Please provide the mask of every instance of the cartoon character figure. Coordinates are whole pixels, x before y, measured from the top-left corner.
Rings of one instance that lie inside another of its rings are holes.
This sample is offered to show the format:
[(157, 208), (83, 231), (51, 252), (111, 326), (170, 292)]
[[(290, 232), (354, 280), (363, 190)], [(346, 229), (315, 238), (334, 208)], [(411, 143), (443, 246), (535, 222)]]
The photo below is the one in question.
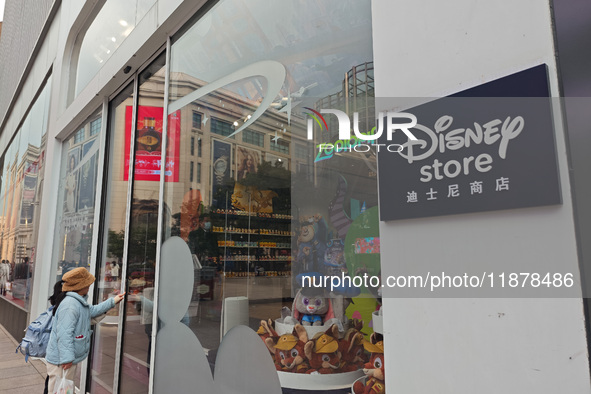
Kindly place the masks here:
[[(266, 339), (271, 337), (275, 344), (279, 337), (278, 333), (274, 329), (273, 322), (270, 318), (269, 321), (261, 320), (260, 326), (257, 333), (266, 345)], [(270, 353), (274, 355), (274, 349), (269, 349)]]
[(305, 328), (299, 324), (295, 326), (292, 334), (285, 334), (279, 337), (276, 341), (271, 337), (266, 338), (265, 342), (269, 351), (273, 352), (275, 356), (275, 367), (279, 371), (298, 373), (306, 373), (310, 367), (306, 361), (304, 348), (308, 340), (307, 334)]
[(339, 340), (339, 350), (342, 355), (342, 359), (344, 363), (342, 367), (342, 372), (352, 372), (362, 368), (368, 360), (363, 347), (363, 335), (355, 328), (350, 328), (346, 333), (343, 339)]
[(374, 333), (371, 337), (371, 342), (367, 341), (364, 341), (363, 345), (366, 350), (371, 353), (370, 361), (365, 365), (364, 372), (367, 377), (365, 384), (357, 380), (353, 386), (354, 394), (381, 394), (385, 393), (384, 357), (384, 347), (383, 338), (380, 334)]
[(338, 337), (338, 329), (336, 325), (332, 325), (326, 332), (315, 335), (314, 339), (306, 343), (304, 350), (310, 364), (310, 370), (306, 373), (311, 374), (331, 374), (340, 372), (341, 362), (341, 353), (339, 352)]
[(303, 218), (297, 240), (298, 247), (297, 262), (298, 273), (323, 272), (323, 261), (326, 248), (327, 234), (327, 226), (326, 222), (321, 215), (317, 214), (309, 218)]
[(292, 314), (284, 319), (284, 323), (289, 324), (295, 324), (299, 323), (305, 326), (317, 326), (337, 324), (342, 330), (342, 323), (335, 316), (331, 299), (324, 296), (323, 290), (315, 288), (302, 288), (297, 293), (293, 303)]
[(333, 239), (328, 244), (324, 254), (324, 271), (326, 275), (334, 275), (339, 276), (343, 273), (347, 274), (348, 270), (345, 263), (344, 250), (344, 244), (342, 240), (338, 239)]

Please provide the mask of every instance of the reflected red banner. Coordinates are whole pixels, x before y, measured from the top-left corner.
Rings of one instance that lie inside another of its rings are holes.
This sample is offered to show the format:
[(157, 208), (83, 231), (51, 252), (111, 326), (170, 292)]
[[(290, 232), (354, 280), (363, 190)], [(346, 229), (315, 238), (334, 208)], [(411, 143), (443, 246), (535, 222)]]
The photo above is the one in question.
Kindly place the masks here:
[[(137, 131), (135, 145), (136, 152), (135, 157), (135, 169), (134, 180), (145, 181), (160, 181), (162, 143), (163, 107), (138, 106)], [(165, 170), (165, 182), (179, 182), (180, 123), (180, 110), (169, 115), (168, 124), (169, 128)], [(124, 180), (128, 181), (129, 167), (129, 153), (132, 130), (132, 106), (127, 106), (125, 117), (125, 159)]]

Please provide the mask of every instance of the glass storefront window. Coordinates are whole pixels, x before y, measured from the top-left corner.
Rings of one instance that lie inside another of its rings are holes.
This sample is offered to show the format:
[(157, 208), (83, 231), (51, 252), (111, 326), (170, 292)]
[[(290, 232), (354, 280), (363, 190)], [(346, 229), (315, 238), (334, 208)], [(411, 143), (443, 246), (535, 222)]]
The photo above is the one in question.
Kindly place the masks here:
[[(131, 130), (131, 118), (126, 125), (127, 109), (133, 107), (133, 89), (131, 85), (120, 93), (110, 104), (108, 129), (107, 178), (104, 191), (103, 241), (97, 265), (94, 298), (94, 303), (97, 304), (116, 295), (122, 287), (122, 266), (124, 249), (128, 184), (124, 172), (124, 159), (129, 155), (125, 153), (126, 138)], [(106, 316), (96, 326), (93, 341), (88, 392), (104, 392), (113, 393), (113, 389), (119, 322), (119, 308), (114, 308), (107, 312)], [(91, 130), (96, 123), (91, 121)]]
[(0, 252), (0, 295), (28, 310), (30, 304), (34, 267), (37, 257), (36, 251), (38, 236), (45, 163), (45, 153), (47, 138), (47, 126), (49, 110), (49, 91), (51, 84), (50, 77), (27, 115), (21, 127), (7, 149), (1, 161), (2, 180), (0, 194), (1, 219)]
[(62, 275), (75, 267), (84, 267), (90, 270), (92, 237), (95, 230), (94, 222), (96, 183), (98, 168), (99, 134), (90, 135), (91, 124), (101, 124), (101, 113), (94, 115), (69, 138), (63, 142), (56, 223), (54, 239), (53, 271), (56, 275), (55, 280), (61, 280)]
[[(181, 172), (178, 179), (165, 179), (164, 203), (171, 216), (163, 219), (163, 242), (173, 235), (183, 238), (193, 258), (194, 284), (185, 322), (201, 343), (210, 365), (215, 365), (220, 340), (227, 331), (240, 323), (258, 330), (261, 320), (270, 321), (280, 335), (293, 332), (293, 319), (300, 319), (294, 299), (300, 297), (301, 274), (316, 272), (323, 275), (366, 272), (379, 276), (380, 269), (375, 156), (370, 153), (335, 154), (318, 161), (316, 144), (338, 140), (338, 127), (314, 127), (314, 140), (306, 138), (310, 109), (339, 109), (349, 113), (360, 110), (362, 119), (375, 119), (372, 91), (367, 72), (372, 61), (370, 1), (321, 1), (315, 2), (222, 0), (174, 40), (171, 54), (169, 102), (169, 117), (193, 117), (192, 124), (169, 122), (168, 141), (189, 142), (195, 126), (195, 113), (201, 114), (201, 139), (203, 159), (197, 175), (203, 181), (195, 185), (190, 171)], [(321, 323), (334, 322), (342, 329), (363, 327), (364, 334), (371, 333), (372, 314), (378, 306), (378, 295), (366, 290), (347, 289), (337, 294), (322, 293), (325, 302), (335, 306), (334, 321), (324, 315), (318, 316)], [(303, 365), (296, 370), (281, 361), (271, 346), (278, 371), (284, 372), (314, 372), (315, 365)], [(187, 148), (178, 157), (168, 157), (178, 168), (192, 168), (192, 159)], [(156, 342), (156, 369), (166, 368), (167, 351)], [(282, 381), (285, 387), (305, 388), (304, 374), (293, 382)], [(172, 265), (162, 263), (160, 273), (175, 269)], [(160, 283), (160, 294), (164, 296), (170, 283)], [(343, 388), (353, 375), (342, 375)], [(357, 366), (349, 366), (350, 371), (362, 375)], [(363, 106), (357, 105), (356, 100), (366, 100)], [(313, 328), (306, 333), (313, 340)], [(200, 87), (208, 93), (199, 95)], [(217, 87), (209, 92), (208, 85)]]
[[(126, 105), (125, 132), (126, 137), (124, 175), (126, 180), (130, 164), (134, 166), (133, 188), (131, 205), (126, 275), (127, 302), (125, 306), (121, 358), (120, 392), (147, 393), (149, 388), (149, 379), (151, 368), (151, 344), (156, 262), (156, 241), (158, 226), (158, 212), (159, 200), (163, 118), (165, 59), (164, 53), (150, 64), (139, 76), (139, 90), (135, 129), (135, 152), (133, 160), (128, 156), (132, 133), (132, 104)], [(177, 179), (180, 170), (172, 159), (173, 166), (166, 162), (165, 169), (167, 178)], [(169, 152), (172, 157), (179, 152), (179, 140), (169, 136)]]

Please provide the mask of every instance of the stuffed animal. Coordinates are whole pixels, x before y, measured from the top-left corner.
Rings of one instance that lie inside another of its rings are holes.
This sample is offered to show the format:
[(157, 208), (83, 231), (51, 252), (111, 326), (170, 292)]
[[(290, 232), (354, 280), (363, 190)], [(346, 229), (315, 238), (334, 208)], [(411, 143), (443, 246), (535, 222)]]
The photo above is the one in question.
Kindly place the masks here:
[(305, 357), (305, 346), (308, 341), (307, 333), (304, 327), (299, 324), (295, 326), (292, 334), (285, 334), (279, 337), (276, 341), (271, 337), (266, 338), (265, 342), (268, 348), (275, 356), (275, 367), (279, 371), (298, 373), (306, 373), (309, 367)]
[[(261, 320), (260, 326), (257, 333), (262, 340), (266, 343), (266, 338), (271, 338), (275, 343), (279, 337), (273, 326), (273, 322), (270, 318), (269, 321)], [(270, 353), (274, 355), (274, 350), (269, 348)]]
[(341, 362), (341, 354), (338, 349), (338, 329), (337, 325), (332, 325), (326, 332), (315, 335), (314, 339), (306, 343), (305, 348), (305, 352), (310, 364), (310, 370), (306, 373), (311, 374), (331, 374), (340, 372)]
[(342, 322), (336, 317), (334, 313), (332, 300), (324, 295), (324, 290), (315, 288), (302, 288), (297, 293), (293, 303), (291, 316), (284, 318), (284, 323), (289, 324), (301, 324), (305, 326), (320, 326), (325, 325), (328, 327), (336, 323), (342, 331)]
[(383, 338), (380, 334), (374, 333), (370, 336), (371, 341), (364, 341), (363, 345), (366, 350), (371, 353), (370, 361), (365, 365), (364, 372), (367, 377), (365, 384), (357, 380), (353, 386), (354, 394), (381, 394), (385, 393), (384, 357), (384, 347)]
[(339, 340), (339, 350), (342, 355), (343, 365), (341, 369), (344, 372), (352, 372), (361, 369), (368, 360), (363, 347), (363, 334), (354, 328), (350, 328), (346, 333), (343, 339)]

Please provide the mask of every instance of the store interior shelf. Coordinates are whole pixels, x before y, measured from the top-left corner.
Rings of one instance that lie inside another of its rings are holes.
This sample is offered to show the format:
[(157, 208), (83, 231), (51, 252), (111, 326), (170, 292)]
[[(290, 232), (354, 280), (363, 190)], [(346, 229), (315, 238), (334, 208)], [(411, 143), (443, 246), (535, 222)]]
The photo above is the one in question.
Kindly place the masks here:
[[(226, 231), (225, 234), (233, 234), (261, 236), (272, 236), (287, 237), (291, 237), (294, 235), (290, 234), (276, 234), (252, 232), (240, 232)], [(224, 234), (224, 233), (223, 231), (213, 231), (214, 233), (219, 234)]]
[(241, 249), (248, 248), (267, 249), (291, 249), (291, 246), (285, 246), (281, 247), (275, 246), (242, 246), (218, 245), (218, 247), (223, 248), (223, 247), (232, 248), (243, 248)]
[(291, 221), (293, 218), (289, 215), (272, 214), (269, 217), (267, 214), (251, 213), (250, 215), (244, 211), (238, 211), (240, 212), (244, 212), (240, 214), (232, 213), (214, 212), (214, 215), (218, 215), (221, 217), (238, 218), (242, 218), (261, 219), (267, 219), (280, 220)]
[(253, 259), (248, 260), (248, 259), (229, 259), (224, 261), (229, 262), (275, 262), (291, 262), (291, 260), (289, 259), (267, 259), (269, 260), (263, 259), (259, 260)]

